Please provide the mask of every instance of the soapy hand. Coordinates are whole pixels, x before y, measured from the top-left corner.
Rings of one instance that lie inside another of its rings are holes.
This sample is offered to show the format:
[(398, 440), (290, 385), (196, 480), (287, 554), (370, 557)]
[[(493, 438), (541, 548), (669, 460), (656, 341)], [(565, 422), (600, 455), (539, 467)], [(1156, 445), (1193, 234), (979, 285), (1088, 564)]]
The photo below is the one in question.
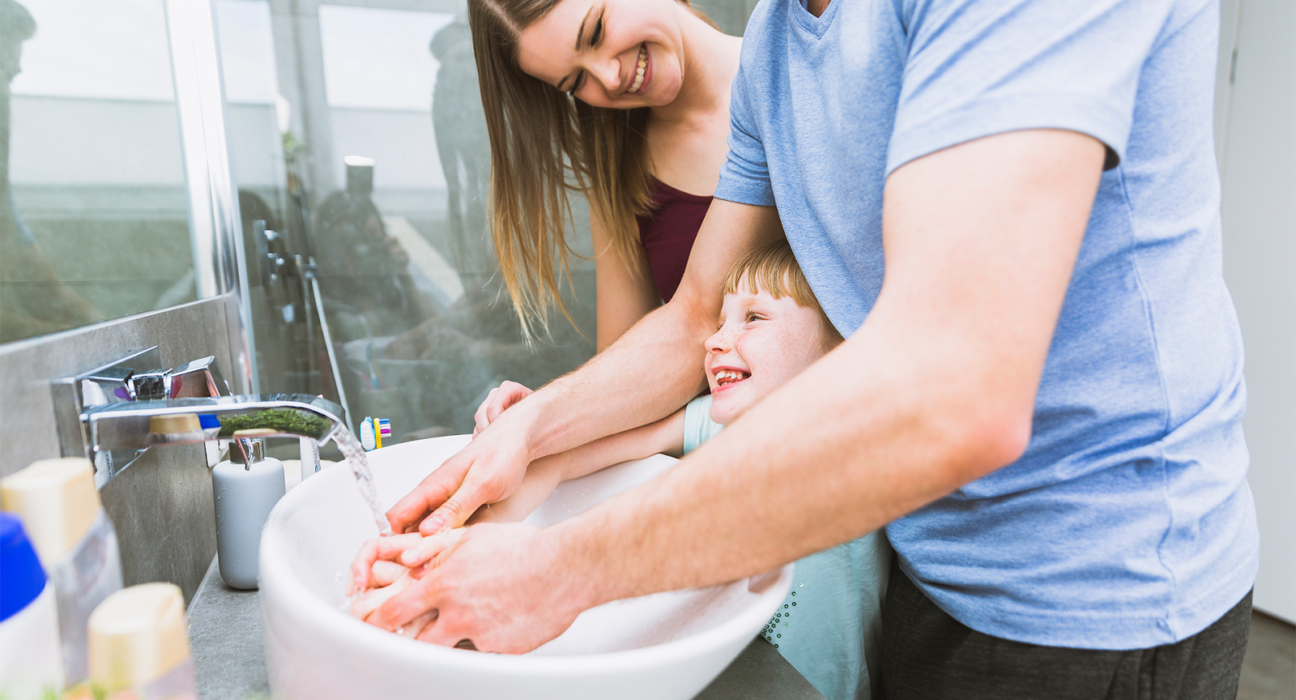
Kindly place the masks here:
[(374, 587), (390, 585), (392, 580), (383, 581), (391, 577), (381, 575), (379, 571), (387, 571), (386, 565), (400, 566), (394, 562), (405, 549), (418, 543), (422, 537), (415, 535), (396, 535), (369, 540), (364, 543), (354, 559), (348, 574), (345, 589), (345, 596), (350, 597)]
[(364, 620), (384, 602), (409, 586), (415, 579), (411, 574), (410, 570), (402, 568), (399, 576), (384, 585), (376, 586), (355, 596), (350, 604), (349, 613), (358, 619)]
[(500, 386), (491, 390), (474, 415), (475, 425), (473, 434), (474, 438), (493, 422), (502, 413), (534, 392), (520, 383), (509, 381), (503, 381)]
[[(404, 590), (416, 580), (412, 571), (401, 567), (403, 573), (390, 583), (382, 587), (369, 590), (357, 597), (352, 603), (348, 612), (354, 617), (363, 621), (367, 621), (374, 611), (389, 599)], [(397, 634), (406, 634), (412, 639), (424, 631), (426, 627), (436, 620), (436, 615), (435, 611), (430, 611), (405, 624), (402, 628), (398, 628)]]
[(464, 533), (464, 528), (457, 528), (437, 535), (426, 537), (416, 534), (400, 535), (376, 538), (365, 542), (353, 561), (348, 576), (345, 594), (350, 597), (368, 590), (389, 587), (407, 573), (417, 578), (428, 568), (436, 566), (439, 562), (438, 555), (447, 556)]
[(526, 431), (506, 414), (497, 417), (490, 430), (482, 432), (471, 442), (436, 469), (386, 514), (395, 533), (420, 532), (425, 535), (435, 534), (450, 528), (462, 526), (482, 505), (501, 501), (514, 493), (522, 482), (531, 459), (525, 440)]
[[(438, 565), (453, 549), (455, 544), (462, 538), (464, 530), (460, 528), (439, 535), (424, 538), (417, 535), (409, 535), (380, 538), (365, 543), (353, 564), (347, 583), (347, 595), (353, 599), (348, 611), (352, 616), (367, 622), (372, 614), (388, 600), (412, 586), (422, 574)], [(398, 627), (395, 631), (414, 639), (437, 618), (437, 610), (429, 610)], [(409, 566), (391, 559), (408, 562)]]
[(560, 567), (556, 546), (539, 528), (524, 524), (487, 524), (468, 527), (454, 543), (448, 544), (433, 555), (433, 563), (384, 602), (366, 618), (369, 623), (391, 631), (403, 628), (408, 637), (414, 627), (421, 627), (413, 636), (421, 641), (452, 647), (468, 639), (481, 651), (512, 653), (527, 652), (558, 636), (570, 626), (582, 609), (587, 578), (574, 575)]

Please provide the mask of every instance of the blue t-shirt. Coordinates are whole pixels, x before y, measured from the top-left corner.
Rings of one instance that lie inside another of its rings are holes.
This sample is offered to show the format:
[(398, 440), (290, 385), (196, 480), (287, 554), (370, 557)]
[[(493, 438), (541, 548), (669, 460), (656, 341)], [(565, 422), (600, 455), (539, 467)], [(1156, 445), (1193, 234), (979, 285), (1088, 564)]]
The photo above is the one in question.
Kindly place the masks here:
[(910, 160), (978, 137), (1020, 129), (1055, 128), (1090, 134), (1108, 146), (1109, 158), (1044, 368), (1028, 450), (1019, 460), (889, 525), (887, 531), (904, 571), (944, 610), (973, 629), (1003, 638), (1064, 647), (1130, 649), (1175, 642), (1205, 629), (1246, 594), (1257, 572), (1258, 544), (1253, 499), (1245, 479), (1248, 457), (1240, 422), (1245, 409), (1241, 340), (1235, 312), (1222, 277), (1219, 186), (1213, 148), (1212, 111), (1219, 10), (1215, 0), (1045, 2), (968, 0), (836, 0), (817, 18), (795, 0), (764, 0), (750, 19), (732, 92), (730, 151), (716, 194), (719, 199), (778, 207), (787, 237), (815, 293), (837, 328), (849, 338), (875, 303), (883, 278), (882, 197), (886, 175)]
[[(879, 684), (879, 647), (881, 635), (881, 609), (890, 570), (891, 550), (881, 530), (795, 561), (793, 588), (761, 633), (827, 700), (870, 700)], [(711, 395), (696, 398), (686, 406), (684, 452), (689, 453), (720, 432), (724, 426), (710, 419)]]

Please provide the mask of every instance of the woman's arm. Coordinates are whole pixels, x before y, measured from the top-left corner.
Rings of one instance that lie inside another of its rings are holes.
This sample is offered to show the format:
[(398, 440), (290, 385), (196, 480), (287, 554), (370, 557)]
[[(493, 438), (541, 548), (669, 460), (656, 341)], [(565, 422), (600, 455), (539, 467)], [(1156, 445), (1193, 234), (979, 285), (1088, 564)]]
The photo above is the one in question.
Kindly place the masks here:
[(596, 268), (597, 320), (597, 350), (600, 352), (613, 343), (641, 318), (660, 305), (661, 299), (652, 277), (646, 259), (641, 255), (628, 262), (612, 243), (611, 228), (592, 209), (590, 217), (590, 224)]
[(483, 522), (514, 522), (523, 520), (541, 504), (561, 482), (576, 479), (612, 465), (661, 453), (677, 457), (682, 456), (683, 446), (685, 409), (681, 409), (668, 417), (654, 423), (596, 440), (568, 451), (539, 459), (530, 465), (520, 487), (509, 497), (496, 503), (483, 506), (469, 519), (468, 524)]

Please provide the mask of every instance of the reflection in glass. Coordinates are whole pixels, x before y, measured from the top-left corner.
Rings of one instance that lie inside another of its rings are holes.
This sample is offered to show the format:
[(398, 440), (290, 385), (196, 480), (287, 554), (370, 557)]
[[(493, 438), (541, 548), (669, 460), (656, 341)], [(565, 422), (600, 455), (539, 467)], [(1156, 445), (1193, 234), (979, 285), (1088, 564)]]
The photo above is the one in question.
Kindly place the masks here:
[(183, 166), (162, 0), (0, 0), (0, 343), (177, 304), (194, 298), (193, 264)]
[[(450, 1), (443, 12), (419, 12), (371, 7), (324, 5), (295, 14), (272, 14), (268, 3), (257, 0), (217, 0), (216, 9), (231, 122), (230, 145), (250, 261), (278, 247), (281, 259), (302, 259), (303, 266), (280, 265), (277, 278), (249, 268), (262, 390), (319, 393), (334, 399), (338, 380), (343, 384), (353, 423), (367, 416), (390, 418), (398, 441), (472, 431), (474, 410), (490, 389), (506, 378), (537, 386), (575, 367), (594, 352), (593, 263), (578, 262), (567, 297), (578, 326), (554, 318), (551, 335), (527, 344), (501, 285), (485, 218), (489, 152), (469, 32)], [(301, 289), (300, 278), (317, 270), (324, 314)], [(320, 322), (328, 323), (339, 368), (336, 378), (329, 369)], [(573, 247), (588, 256), (588, 232), (572, 235)], [(274, 93), (266, 88), (266, 76), (274, 76)], [(258, 234), (257, 220), (274, 234)]]
[[(501, 284), (486, 217), (489, 150), (474, 58), (461, 1), (429, 0), (420, 12), (397, 0), (348, 0), (345, 6), (302, 3), (289, 9), (260, 0), (216, 0), (216, 10), (229, 115), (231, 156), (240, 194), (262, 391), (321, 393), (336, 400), (338, 381), (345, 390), (353, 425), (366, 416), (390, 418), (398, 440), (472, 431), (474, 410), (490, 389), (506, 377), (536, 387), (575, 367), (594, 353), (594, 276), (588, 231), (568, 231), (568, 241), (578, 254), (565, 297), (577, 325), (554, 317), (550, 335), (527, 344)], [(740, 34), (751, 0), (707, 0), (704, 8), (729, 31)], [(339, 372), (331, 372), (321, 323), (328, 323)], [(323, 309), (315, 307), (305, 282), (317, 271)], [(575, 221), (587, 221), (585, 211), (575, 211)]]

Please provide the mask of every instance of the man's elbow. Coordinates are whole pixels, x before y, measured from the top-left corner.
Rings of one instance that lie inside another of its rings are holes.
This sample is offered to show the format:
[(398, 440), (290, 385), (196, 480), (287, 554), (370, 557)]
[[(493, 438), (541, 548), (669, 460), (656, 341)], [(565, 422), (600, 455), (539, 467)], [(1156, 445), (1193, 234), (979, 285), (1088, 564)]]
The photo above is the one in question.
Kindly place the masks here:
[(958, 485), (968, 483), (1014, 462), (1024, 454), (1030, 442), (1033, 416), (1033, 400), (1023, 409), (1022, 402), (1005, 401), (980, 404), (979, 410), (966, 412), (955, 419), (954, 440), (949, 441), (950, 453), (948, 463), (953, 466)]

